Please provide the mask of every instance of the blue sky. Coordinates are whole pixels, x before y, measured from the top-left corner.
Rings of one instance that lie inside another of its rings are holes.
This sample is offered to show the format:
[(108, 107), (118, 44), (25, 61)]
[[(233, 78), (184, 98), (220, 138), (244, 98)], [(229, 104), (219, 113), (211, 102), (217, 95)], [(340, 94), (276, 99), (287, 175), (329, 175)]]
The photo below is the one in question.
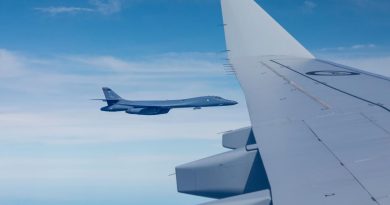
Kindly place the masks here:
[[(176, 193), (175, 178), (169, 176), (177, 165), (224, 151), (221, 147), (220, 132), (249, 125), (245, 102), (237, 81), (233, 76), (226, 75), (223, 69), (224, 43), (221, 13), (218, 0), (47, 0), (25, 1), (0, 0), (0, 90), (2, 94), (0, 108), (0, 204), (8, 205), (95, 204), (195, 204), (208, 200)], [(383, 0), (261, 0), (262, 6), (309, 49), (317, 56), (389, 76), (390, 52), (390, 1)], [(104, 104), (87, 100), (102, 96), (101, 86), (110, 86), (124, 97), (131, 99), (163, 99), (193, 97), (199, 95), (217, 95), (236, 100), (241, 103), (233, 107), (197, 110), (175, 110), (168, 115), (151, 117), (104, 113), (98, 110)]]
[[(42, 54), (65, 53), (98, 55), (113, 54), (125, 57), (131, 57), (170, 52), (211, 52), (223, 50), (224, 45), (222, 28), (217, 26), (221, 21), (219, 2), (215, 0), (157, 0), (153, 1), (131, 0), (123, 0), (107, 5), (101, 5), (100, 1), (90, 0), (80, 1), (76, 0), (64, 1), (55, 0), (21, 1), (2, 0), (0, 10), (0, 20), (2, 33), (1, 44), (8, 49), (26, 51)], [(263, 7), (311, 50), (329, 47), (351, 46), (358, 44), (373, 44), (388, 47), (389, 43), (386, 39), (390, 26), (388, 20), (390, 3), (385, 0), (374, 0), (310, 1), (275, 0), (262, 2)], [(59, 10), (69, 8), (74, 10)], [(105, 1), (109, 3), (114, 1)]]

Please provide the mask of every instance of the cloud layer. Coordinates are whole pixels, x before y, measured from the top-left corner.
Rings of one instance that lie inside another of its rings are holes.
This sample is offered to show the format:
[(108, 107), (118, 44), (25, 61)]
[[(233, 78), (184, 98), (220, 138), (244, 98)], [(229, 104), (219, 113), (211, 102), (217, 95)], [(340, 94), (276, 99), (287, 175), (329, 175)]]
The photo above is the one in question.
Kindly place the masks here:
[[(69, 55), (45, 57), (33, 56), (2, 49), (0, 53), (0, 92), (4, 94), (0, 111), (0, 204), (18, 204), (21, 198), (31, 204), (146, 204), (157, 204), (162, 201), (167, 201), (171, 204), (202, 203), (204, 199), (176, 194), (175, 177), (167, 175), (174, 173), (174, 166), (196, 159), (221, 152), (220, 132), (249, 125), (245, 104), (237, 83), (233, 77), (225, 75), (218, 55), (207, 53), (189, 53), (183, 54), (171, 53), (134, 60), (108, 56)], [(110, 86), (124, 97), (131, 99), (166, 99), (192, 97), (199, 95), (218, 95), (240, 101), (240, 105), (232, 107), (199, 110), (195, 111), (190, 109), (174, 110), (168, 115), (158, 116), (134, 116), (123, 113), (103, 113), (98, 109), (105, 104), (88, 99), (102, 97), (101, 86)]]
[(367, 49), (373, 49), (378, 47), (374, 44), (370, 43), (368, 44), (357, 44), (349, 46), (342, 46), (331, 48), (324, 48), (320, 49), (321, 52), (325, 52), (336, 51), (341, 52), (339, 51), (346, 52), (357, 51)]
[[(221, 57), (212, 53), (174, 53), (152, 56), (142, 59), (127, 59), (109, 56), (67, 55), (46, 57), (32, 56), (0, 48), (0, 91), (3, 95), (0, 111), (0, 204), (18, 204), (22, 198), (32, 204), (100, 204), (111, 203), (155, 204), (161, 201), (168, 201), (172, 204), (202, 203), (204, 199), (177, 194), (175, 187), (175, 176), (169, 177), (177, 165), (221, 152), (220, 132), (249, 125), (249, 121), (243, 96), (235, 79), (225, 75), (221, 61), (215, 60)], [(87, 100), (102, 96), (100, 86), (110, 86), (124, 97), (131, 99), (160, 99), (192, 97), (198, 95), (218, 95), (240, 101), (239, 105), (233, 107), (197, 110), (175, 110), (168, 115), (151, 117), (127, 115), (123, 113), (104, 113), (99, 111), (102, 103)], [(341, 58), (332, 56), (331, 60), (381, 74), (390, 76), (389, 68), (390, 57)]]
[[(221, 63), (211, 60), (210, 54), (168, 54), (156, 56), (141, 60), (127, 60), (109, 56), (78, 56), (70, 55), (43, 59), (27, 57), (2, 49), (0, 61), (1, 78), (0, 91), (8, 94), (0, 110), (0, 127), (2, 134), (0, 141), (55, 143), (98, 143), (108, 141), (120, 141), (170, 138), (207, 138), (215, 136), (215, 133), (229, 129), (248, 125), (248, 120), (245, 104), (237, 83), (233, 77), (225, 75)], [(98, 110), (105, 104), (88, 100), (102, 96), (101, 87), (110, 86), (125, 98), (134, 99), (175, 99), (206, 95), (217, 95), (242, 101), (240, 105), (236, 107), (208, 109), (196, 111), (186, 109), (182, 110), (174, 110), (169, 115), (152, 117), (133, 116), (122, 113), (103, 113)], [(199, 122), (199, 117), (209, 120)]]
[(75, 7), (71, 6), (47, 7), (39, 7), (35, 8), (35, 10), (52, 15), (67, 14), (88, 13), (94, 12), (95, 13), (99, 13), (104, 15), (108, 15), (120, 12), (122, 10), (123, 6), (123, 1), (121, 0), (90, 0), (89, 2), (91, 6), (89, 7)]

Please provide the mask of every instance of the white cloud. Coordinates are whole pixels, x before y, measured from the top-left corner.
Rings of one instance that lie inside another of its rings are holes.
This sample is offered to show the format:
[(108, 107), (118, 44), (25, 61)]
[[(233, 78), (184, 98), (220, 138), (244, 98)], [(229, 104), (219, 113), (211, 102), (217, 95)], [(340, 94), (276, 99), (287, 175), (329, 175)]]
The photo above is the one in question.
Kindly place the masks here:
[[(79, 200), (83, 204), (87, 203), (94, 204), (89, 200), (108, 201), (114, 204), (118, 198), (134, 204), (145, 203), (145, 193), (155, 195), (161, 194), (169, 198), (176, 198), (175, 177), (167, 175), (174, 172), (174, 166), (219, 152), (220, 147), (220, 132), (249, 125), (245, 104), (232, 107), (199, 110), (195, 111), (190, 109), (175, 110), (167, 115), (159, 116), (134, 116), (123, 113), (104, 113), (99, 110), (105, 103), (88, 100), (102, 96), (100, 87), (104, 85), (112, 86), (124, 97), (132, 99), (160, 99), (190, 97), (197, 95), (215, 94), (234, 99), (240, 94), (239, 88), (228, 84), (235, 82), (234, 78), (225, 76), (220, 62), (211, 59), (217, 58), (209, 54), (169, 54), (137, 60), (124, 59), (112, 56), (54, 56), (42, 59), (2, 49), (0, 60), (0, 65), (11, 65), (6, 67), (9, 71), (19, 71), (0, 80), (0, 91), (3, 96), (0, 108), (0, 141), (2, 152), (0, 156), (0, 204), (7, 204), (7, 199), (27, 199), (31, 201), (59, 203), (63, 201), (75, 203)], [(199, 146), (200, 140), (212, 143), (218, 140), (216, 148)], [(188, 147), (179, 147), (182, 139)], [(120, 150), (124, 145), (126, 151)]]
[[(203, 56), (197, 56), (198, 54), (188, 54), (191, 56), (170, 53), (172, 54), (149, 57), (147, 59), (132, 61), (126, 60), (110, 56), (68, 56), (66, 59), (73, 62), (83, 64), (87, 66), (92, 66), (97, 69), (105, 71), (110, 71), (118, 73), (122, 73), (152, 76), (149, 74), (158, 74), (159, 77), (168, 76), (173, 77), (177, 75), (187, 75), (191, 73), (193, 75), (204, 75), (204, 73), (215, 74), (222, 74), (223, 66), (219, 63), (210, 61)], [(218, 58), (218, 56), (214, 54), (213, 58)]]
[[(211, 139), (218, 136), (217, 133), (236, 128), (247, 126), (249, 123), (246, 117), (245, 108), (217, 109), (210, 109), (202, 111), (184, 110), (175, 110), (168, 114), (170, 115), (149, 117), (127, 115), (123, 113), (101, 113), (98, 108), (104, 104), (91, 103), (90, 108), (87, 108), (74, 111), (40, 111), (44, 113), (34, 112), (16, 112), (0, 114), (0, 127), (3, 133), (0, 137), (0, 141), (4, 142), (25, 143), (67, 144), (86, 144), (128, 141), (172, 139)], [(199, 118), (208, 119), (199, 122)]]
[[(249, 123), (244, 99), (235, 79), (223, 74), (221, 63), (212, 59), (218, 58), (213, 54), (206, 54), (194, 53), (185, 55), (172, 53), (133, 61), (110, 56), (76, 56), (72, 55), (43, 59), (28, 57), (4, 49), (1, 50), (0, 65), (9, 65), (13, 74), (0, 81), (0, 91), (8, 97), (3, 99), (0, 109), (0, 128), (2, 132), (0, 141), (21, 143), (32, 142), (55, 144), (73, 144), (115, 142), (138, 140), (197, 138), (207, 139), (217, 137), (216, 133), (248, 125)], [(104, 104), (87, 100), (103, 96), (99, 87), (110, 86), (125, 98), (137, 100), (144, 99), (166, 99), (191, 97), (201, 95), (216, 95), (237, 100), (241, 103), (236, 106), (225, 108), (206, 109), (198, 111), (188, 110), (174, 110), (167, 115), (153, 117), (133, 116), (122, 113), (103, 113), (98, 110)], [(390, 76), (388, 66), (390, 62), (390, 57), (372, 58), (344, 58), (328, 56), (324, 58), (347, 65), (368, 70), (375, 73)], [(207, 119), (201, 122), (198, 118)]]
[(70, 7), (65, 6), (51, 7), (42, 7), (34, 8), (34, 9), (44, 13), (48, 13), (52, 15), (65, 14), (89, 13), (93, 12), (95, 13), (99, 13), (104, 15), (108, 15), (120, 12), (123, 8), (123, 4), (122, 0), (90, 0), (91, 7), (76, 7), (68, 6)]
[(374, 44), (370, 43), (368, 44), (357, 44), (349, 46), (342, 46), (330, 48), (324, 48), (320, 49), (321, 52), (334, 51), (346, 52), (350, 51), (354, 51), (368, 49), (373, 49), (378, 47)]
[[(146, 87), (154, 86), (160, 83), (164, 83), (173, 84), (172, 80), (179, 83), (185, 83), (189, 86), (197, 83), (189, 84), (185, 82), (190, 78), (227, 78), (224, 74), (222, 63), (209, 60), (209, 54), (205, 54), (205, 58), (200, 54), (189, 54), (187, 55), (173, 54), (149, 57), (142, 60), (127, 60), (118, 58), (111, 56), (66, 56), (54, 57), (46, 59), (30, 58), (3, 49), (1, 52), (0, 62), (3, 76), (18, 78), (19, 84), (12, 84), (5, 82), (0, 82), (5, 87), (16, 90), (20, 90), (33, 91), (35, 87), (40, 89), (44, 86), (46, 91), (50, 91), (57, 86), (65, 84), (80, 84), (92, 86), (109, 85), (136, 85)], [(34, 75), (34, 78), (29, 77), (19, 78), (26, 74), (30, 75)], [(36, 86), (25, 86), (25, 84), (33, 84)], [(214, 55), (213, 58), (219, 57)], [(41, 92), (46, 92), (42, 89)]]
[(137, 67), (135, 65), (120, 59), (110, 56), (101, 56), (97, 57), (69, 57), (69, 61), (70, 60), (88, 65), (93, 66), (100, 68), (110, 69), (111, 70), (121, 72), (128, 72), (132, 70)]
[(36, 10), (44, 13), (48, 13), (52, 15), (63, 14), (71, 14), (87, 12), (94, 12), (95, 10), (91, 8), (75, 7), (68, 7), (63, 6), (59, 7), (53, 7), (37, 8), (33, 8)]
[[(159, 152), (149, 153), (162, 144), (157, 144), (155, 140), (204, 139), (211, 140), (220, 139), (220, 132), (249, 125), (245, 104), (241, 93), (234, 79), (224, 76), (219, 62), (211, 59), (217, 58), (211, 54), (168, 54), (135, 61), (111, 56), (63, 56), (44, 59), (29, 57), (3, 49), (0, 53), (0, 72), (8, 74), (0, 82), (0, 90), (3, 96), (0, 111), (0, 143), (4, 146), (17, 147), (21, 145), (23, 151), (4, 152), (0, 157), (0, 198), (12, 197), (16, 199), (29, 197), (47, 200), (52, 198), (55, 203), (61, 198), (74, 200), (81, 195), (84, 202), (92, 195), (98, 197), (108, 196), (113, 189), (119, 197), (127, 196), (133, 202), (134, 198), (145, 194), (172, 193), (172, 197), (176, 196), (174, 177), (168, 177), (176, 165), (199, 158), (217, 150), (204, 148), (200, 152), (180, 152), (175, 149), (180, 145), (172, 143), (172, 153)], [(214, 94), (237, 100), (241, 103), (233, 107), (198, 110), (175, 110), (167, 115), (159, 116), (134, 116), (121, 113), (104, 113), (97, 110), (104, 104), (87, 100), (101, 95), (100, 85), (115, 86), (123, 97), (140, 99), (144, 98), (155, 99), (189, 97), (193, 95)], [(98, 156), (82, 157), (85, 152), (96, 156), (96, 151), (88, 150), (91, 144), (101, 144), (107, 149), (109, 143), (137, 142), (135, 141), (150, 141), (149, 145), (142, 147), (142, 154), (126, 153), (110, 151), (111, 156)], [(389, 76), (390, 57), (372, 58), (333, 58), (331, 60)], [(42, 151), (44, 156), (30, 156), (34, 151), (24, 149), (24, 145), (33, 145), (36, 149), (51, 147), (50, 151)], [(65, 156), (51, 156), (57, 146), (66, 146)], [(79, 147), (74, 150), (75, 146), (86, 145), (85, 149)]]
[[(115, 181), (131, 181), (132, 183), (146, 181), (160, 181), (167, 177), (173, 170), (174, 165), (184, 160), (188, 160), (188, 158), (192, 156), (184, 155), (179, 156), (177, 155), (162, 154), (158, 155), (148, 154), (138, 155), (135, 154), (131, 155), (127, 155), (103, 157), (77, 158), (42, 157), (0, 157), (0, 181), (9, 180), (17, 181), (24, 180), (70, 180), (68, 179), (88, 181), (90, 180)], [(168, 162), (172, 165), (171, 169), (163, 164)], [(162, 167), (167, 170), (161, 170)], [(159, 172), (156, 168), (160, 168)]]
[[(7, 53), (7, 58), (0, 58), (0, 66), (9, 61), (21, 71), (1, 81), (0, 82), (0, 91), (8, 97), (3, 99), (0, 109), (0, 128), (2, 132), (0, 141), (22, 143), (33, 142), (62, 144), (77, 143), (99, 143), (137, 140), (195, 138), (206, 138), (215, 137), (216, 133), (249, 124), (244, 101), (237, 83), (233, 77), (226, 76), (222, 69), (221, 62), (213, 62), (209, 53), (204, 57), (200, 54), (188, 54), (184, 55), (176, 54), (162, 55), (135, 61), (126, 60), (110, 56), (75, 56), (55, 57), (47, 59), (41, 59), (25, 56), (4, 50), (3, 53)], [(88, 101), (93, 98), (99, 98), (102, 94), (100, 88), (103, 86), (111, 86), (123, 97), (136, 100), (149, 99), (173, 99), (191, 97), (202, 95), (219, 95), (223, 97), (239, 100), (241, 104), (237, 106), (226, 108), (207, 109), (195, 111), (189, 109), (175, 110), (164, 116), (149, 117), (128, 115), (124, 113), (105, 113), (98, 111), (105, 103)], [(196, 118), (208, 119), (202, 122)]]
[(376, 48), (376, 45), (374, 44), (357, 44), (355, 45), (354, 45), (350, 48), (355, 49), (359, 49), (372, 48)]
[(103, 14), (107, 14), (105, 15), (116, 13), (121, 11), (123, 7), (123, 3), (122, 0), (90, 0), (91, 4), (95, 6), (95, 10)]
[(23, 66), (24, 68), (24, 66), (22, 61), (13, 53), (9, 51), (4, 49), (0, 49), (0, 78), (12, 77), (17, 76), (24, 74)]
[(353, 4), (351, 5), (361, 9), (368, 10), (375, 9), (377, 13), (378, 12), (389, 11), (390, 7), (390, 2), (387, 0), (348, 0)]
[(333, 61), (346, 65), (360, 69), (373, 73), (378, 74), (385, 76), (390, 77), (390, 66), (389, 68), (390, 62), (390, 56), (385, 56), (381, 57), (346, 57), (342, 58), (338, 57), (330, 57)]
[(316, 3), (312, 1), (307, 0), (305, 1), (304, 1), (303, 5), (303, 9), (308, 12), (312, 12), (318, 5)]
[[(163, 153), (156, 154), (148, 154), (146, 149), (144, 155), (136, 155), (136, 154), (105, 157), (56, 157), (44, 156), (39, 157), (23, 156), (4, 156), (0, 157), (0, 201), (2, 202), (8, 198), (18, 199), (22, 198), (30, 202), (38, 201), (45, 204), (49, 201), (53, 204), (58, 204), (63, 201), (70, 201), (74, 204), (81, 200), (81, 204), (91, 204), (96, 201), (109, 201), (113, 203), (124, 200), (130, 203), (138, 204), (139, 199), (149, 195), (157, 196), (161, 194), (173, 197), (177, 197), (175, 186), (175, 176), (167, 176), (174, 172), (175, 166), (194, 157), (187, 154), (176, 155)], [(145, 198), (139, 202), (145, 203)]]

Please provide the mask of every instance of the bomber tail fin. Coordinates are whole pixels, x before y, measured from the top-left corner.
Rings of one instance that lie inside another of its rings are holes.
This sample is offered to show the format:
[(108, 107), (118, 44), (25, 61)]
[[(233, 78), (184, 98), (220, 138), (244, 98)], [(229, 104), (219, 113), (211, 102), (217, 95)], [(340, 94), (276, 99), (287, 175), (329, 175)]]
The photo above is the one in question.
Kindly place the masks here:
[(109, 106), (116, 103), (118, 101), (123, 99), (111, 89), (107, 87), (103, 87), (102, 89), (106, 99), (105, 100)]

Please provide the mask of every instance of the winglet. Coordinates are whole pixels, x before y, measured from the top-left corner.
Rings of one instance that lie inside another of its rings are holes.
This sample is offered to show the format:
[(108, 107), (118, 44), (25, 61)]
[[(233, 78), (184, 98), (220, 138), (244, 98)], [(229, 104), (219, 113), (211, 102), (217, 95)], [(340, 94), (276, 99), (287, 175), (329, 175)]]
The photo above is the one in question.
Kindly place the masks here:
[(272, 55), (283, 56), (290, 56), (308, 58), (314, 58), (314, 56), (306, 49), (279, 24), (253, 0), (221, 0), (227, 48), (229, 51), (229, 56), (232, 58), (239, 56), (268, 56)]

